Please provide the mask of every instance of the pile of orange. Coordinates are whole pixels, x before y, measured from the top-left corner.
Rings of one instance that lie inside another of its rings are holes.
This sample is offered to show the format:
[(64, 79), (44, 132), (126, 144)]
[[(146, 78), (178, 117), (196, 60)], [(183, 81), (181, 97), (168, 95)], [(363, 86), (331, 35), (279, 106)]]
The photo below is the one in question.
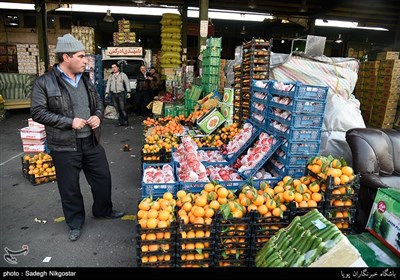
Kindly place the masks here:
[[(169, 254), (175, 249), (171, 246), (174, 229), (168, 230), (175, 218), (174, 214), (174, 210), (176, 202), (173, 196), (170, 192), (165, 192), (163, 197), (153, 201), (150, 197), (145, 198), (139, 203), (137, 216), (140, 227), (139, 234), (140, 232), (141, 248), (140, 246), (141, 261), (143, 264), (161, 262), (166, 262), (171, 260), (172, 254)], [(158, 254), (154, 252), (160, 252)]]

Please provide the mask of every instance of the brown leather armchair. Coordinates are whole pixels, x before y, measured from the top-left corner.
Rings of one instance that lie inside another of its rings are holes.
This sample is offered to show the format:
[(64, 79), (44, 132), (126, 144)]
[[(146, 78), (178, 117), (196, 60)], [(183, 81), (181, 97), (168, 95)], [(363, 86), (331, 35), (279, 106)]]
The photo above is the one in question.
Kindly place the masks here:
[(392, 187), (400, 189), (400, 131), (389, 129), (365, 128), (354, 128), (346, 131), (346, 140), (350, 147), (352, 154), (352, 166), (355, 172), (361, 174), (360, 184), (359, 200), (355, 203), (357, 208), (354, 226), (354, 230), (359, 233), (364, 231), (378, 188)]

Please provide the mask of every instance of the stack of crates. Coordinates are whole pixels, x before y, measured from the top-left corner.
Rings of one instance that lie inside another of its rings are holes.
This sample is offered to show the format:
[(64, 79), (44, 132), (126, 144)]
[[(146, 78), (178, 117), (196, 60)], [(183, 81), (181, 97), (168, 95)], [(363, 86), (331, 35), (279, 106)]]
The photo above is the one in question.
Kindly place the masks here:
[(176, 242), (175, 244), (176, 236), (176, 224), (174, 221), (170, 226), (163, 228), (142, 228), (140, 224), (135, 225), (137, 234), (136, 237), (137, 266), (142, 267), (158, 268), (165, 267), (175, 267), (176, 259), (175, 250)]
[(389, 60), (384, 60), (380, 61), (378, 73), (377, 86), (375, 97), (373, 101), (370, 123), (371, 126), (387, 129), (393, 127), (398, 106), (400, 91), (400, 59), (391, 59)]
[(251, 260), (249, 267), (255, 267), (255, 263), (254, 263), (257, 253), (261, 250), (271, 237), (275, 235), (280, 229), (289, 226), (289, 212), (284, 212), (282, 217), (272, 217), (274, 216), (266, 217), (262, 217), (259, 213), (254, 211), (253, 216), (254, 214), (253, 220), (251, 224), (252, 246), (250, 261)]
[(325, 196), (324, 215), (327, 219), (333, 223), (346, 235), (352, 232), (353, 225), (356, 212), (356, 205), (358, 198), (360, 187), (360, 175), (357, 175), (355, 179), (350, 182), (343, 184), (335, 185), (334, 182), (333, 177), (329, 177), (327, 181), (327, 187), (325, 192)]
[(298, 178), (304, 175), (304, 165), (308, 158), (318, 154), (321, 138), (324, 113), (328, 91), (328, 87), (304, 85), (298, 82), (294, 83), (279, 83), (275, 81), (270, 81), (268, 87), (268, 108), (266, 125), (266, 129), (283, 138), (285, 142), (277, 152), (273, 155), (269, 161), (269, 169), (274, 171), (272, 175), (286, 176), (287, 175)]
[(177, 231), (176, 263), (177, 267), (213, 267), (215, 230), (213, 224), (185, 224), (181, 219)]
[(206, 49), (203, 51), (202, 74), (202, 85), (206, 95), (214, 91), (218, 91), (219, 84), (220, 80), (220, 60), (221, 52), (222, 38), (216, 38), (210, 37), (207, 41)]
[(359, 72), (359, 76), (356, 85), (355, 90), (355, 94), (356, 98), (360, 101), (360, 107), (362, 116), (365, 122), (368, 124), (370, 123), (373, 104), (377, 87), (378, 72), (380, 61), (367, 61), (361, 63)]
[(214, 267), (247, 267), (250, 265), (251, 259), (250, 260), (252, 246), (251, 245), (251, 227), (252, 215), (250, 212), (247, 216), (240, 218), (236, 218), (224, 219), (219, 213), (215, 220), (215, 229), (216, 235), (214, 257)]

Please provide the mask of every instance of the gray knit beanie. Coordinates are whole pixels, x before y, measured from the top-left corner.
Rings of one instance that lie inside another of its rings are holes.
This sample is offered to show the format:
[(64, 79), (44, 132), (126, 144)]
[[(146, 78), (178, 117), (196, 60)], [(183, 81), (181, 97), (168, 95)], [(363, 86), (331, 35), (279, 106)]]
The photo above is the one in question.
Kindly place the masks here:
[(85, 51), (85, 47), (84, 46), (80, 41), (76, 39), (70, 34), (66, 34), (62, 37), (58, 37), (56, 46), (55, 53), (75, 53), (81, 51)]

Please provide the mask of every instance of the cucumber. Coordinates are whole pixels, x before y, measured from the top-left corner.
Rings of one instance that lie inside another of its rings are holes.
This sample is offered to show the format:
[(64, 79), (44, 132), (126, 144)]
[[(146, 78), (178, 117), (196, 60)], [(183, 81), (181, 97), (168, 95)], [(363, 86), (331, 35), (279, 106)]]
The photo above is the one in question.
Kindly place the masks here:
[(325, 242), (321, 242), (315, 251), (314, 254), (312, 254), (310, 258), (306, 261), (304, 265), (307, 266), (308, 266), (314, 262), (317, 258), (319, 258), (325, 246)]
[(303, 266), (304, 260), (305, 262), (305, 258), (304, 254), (301, 254), (297, 260), (295, 260), (295, 261), (292, 265), (291, 263), (291, 267), (299, 267)]
[(278, 251), (274, 251), (262, 264), (262, 267), (267, 267), (271, 266), (271, 265), (274, 261), (278, 259), (281, 260), (280, 253), (279, 255)]
[(276, 250), (276, 246), (266, 246), (262, 247), (268, 248), (262, 252), (261, 251), (257, 254), (256, 259), (256, 263), (259, 260), (260, 261), (264, 260)]
[(306, 240), (298, 247), (298, 251), (303, 254), (304, 253), (310, 248), (317, 238), (317, 236), (315, 235), (313, 235)]
[(304, 227), (306, 227), (305, 225), (309, 226), (313, 220), (320, 218), (323, 218), (322, 214), (316, 209), (313, 209), (303, 216), (302, 215), (301, 222)]
[(296, 234), (295, 233), (300, 231), (300, 232), (305, 230), (305, 229), (302, 225), (301, 223), (298, 223), (296, 224), (288, 230), (287, 229), (287, 234), (292, 236), (296, 236)]
[(325, 253), (335, 246), (344, 236), (340, 231), (338, 231), (332, 235), (330, 239), (326, 241), (326, 243), (325, 247), (323, 251)]
[(294, 249), (294, 253), (286, 260), (288, 262), (288, 266), (292, 267), (297, 261), (301, 256), (302, 255), (298, 250)]
[[(317, 249), (320, 244), (323, 243), (323, 239), (319, 237), (318, 236), (315, 240), (315, 242), (311, 243), (311, 246), (305, 251), (304, 252), (305, 254), (310, 251)], [(326, 245), (326, 242), (324, 242), (324, 245)]]
[(310, 230), (306, 229), (306, 230), (296, 236), (294, 240), (292, 242), (291, 246), (297, 248), (299, 245), (300, 240), (306, 237), (306, 236), (310, 236), (311, 235)]
[(320, 237), (324, 240), (323, 241), (329, 240), (329, 237), (336, 233), (338, 231), (337, 227), (333, 224), (331, 224), (322, 230), (320, 231), (324, 231), (322, 233), (318, 234), (318, 237)]
[(291, 242), (290, 241), (292, 240), (290, 240), (287, 238), (283, 240), (277, 244), (277, 249), (283, 251), (285, 251), (289, 246)]

